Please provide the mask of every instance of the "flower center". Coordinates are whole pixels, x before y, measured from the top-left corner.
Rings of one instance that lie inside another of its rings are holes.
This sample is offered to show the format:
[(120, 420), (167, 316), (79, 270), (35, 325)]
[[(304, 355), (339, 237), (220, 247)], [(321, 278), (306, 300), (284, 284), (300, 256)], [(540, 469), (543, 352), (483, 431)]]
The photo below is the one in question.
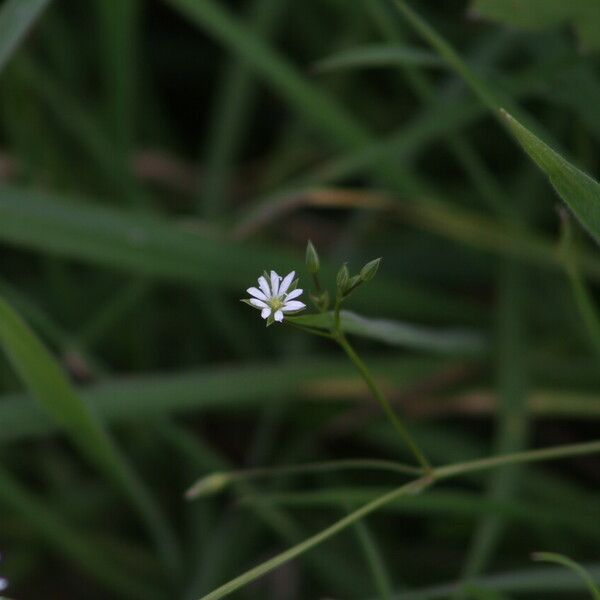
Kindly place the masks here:
[(282, 297), (273, 297), (267, 301), (268, 305), (269, 305), (273, 312), (275, 312), (280, 309), (284, 306), (284, 301), (283, 303)]

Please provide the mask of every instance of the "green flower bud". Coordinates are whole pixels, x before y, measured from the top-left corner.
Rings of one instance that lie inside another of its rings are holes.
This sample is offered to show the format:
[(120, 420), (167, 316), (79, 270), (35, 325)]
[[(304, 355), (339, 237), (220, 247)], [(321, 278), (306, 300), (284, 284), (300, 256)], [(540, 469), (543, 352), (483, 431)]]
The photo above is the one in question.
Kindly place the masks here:
[(346, 289), (350, 275), (349, 276), (349, 271), (345, 262), (340, 269), (337, 275), (336, 281), (338, 289), (343, 292)]
[(382, 259), (380, 257), (369, 262), (363, 266), (360, 272), (360, 279), (364, 282), (370, 281), (376, 274), (378, 270), (380, 263)]
[(226, 487), (230, 482), (230, 475), (227, 473), (217, 472), (206, 476), (195, 483), (186, 493), (186, 497), (189, 499), (197, 498), (201, 496), (207, 496), (218, 493)]
[(306, 251), (306, 263), (307, 269), (311, 275), (317, 274), (320, 268), (320, 262), (318, 254), (314, 246), (310, 240), (309, 240), (307, 244)]

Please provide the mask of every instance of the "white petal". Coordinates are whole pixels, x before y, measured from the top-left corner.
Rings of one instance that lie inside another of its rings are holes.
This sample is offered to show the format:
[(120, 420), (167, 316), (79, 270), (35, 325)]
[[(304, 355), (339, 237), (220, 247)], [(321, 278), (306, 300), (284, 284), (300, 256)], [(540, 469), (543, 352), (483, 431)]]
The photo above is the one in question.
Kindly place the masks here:
[(279, 310), (275, 312), (274, 316), (274, 320), (278, 322), (284, 321), (283, 320), (284, 316), (282, 310)]
[(264, 308), (263, 308), (261, 312), (261, 316), (263, 319), (267, 319), (270, 315), (271, 313), (271, 309), (268, 307)]
[(268, 283), (265, 277), (263, 276), (262, 276), (258, 278), (258, 283), (260, 288), (267, 298), (271, 297), (271, 291)]
[(273, 297), (277, 297), (279, 294), (279, 283), (281, 278), (280, 277), (276, 272), (272, 270), (270, 275), (271, 283), (271, 289)]
[(262, 292), (256, 288), (255, 287), (251, 287), (246, 290), (250, 295), (251, 295), (260, 300), (266, 301), (267, 300), (267, 296)]
[(281, 284), (279, 288), (279, 295), (285, 294), (290, 286), (294, 279), (295, 273), (295, 271), (293, 271), (286, 275)]
[(303, 290), (301, 289), (295, 289), (287, 294), (286, 299), (287, 300), (291, 300), (291, 299), (299, 297), (303, 292)]
[(261, 308), (265, 308), (268, 306), (267, 305), (264, 301), (253, 298), (252, 297), (249, 301), (254, 307)]
[(281, 308), (282, 311), (287, 312), (293, 311), (300, 310), (306, 307), (307, 306), (303, 303), (299, 301), (289, 301), (291, 302), (286, 302), (284, 306)]

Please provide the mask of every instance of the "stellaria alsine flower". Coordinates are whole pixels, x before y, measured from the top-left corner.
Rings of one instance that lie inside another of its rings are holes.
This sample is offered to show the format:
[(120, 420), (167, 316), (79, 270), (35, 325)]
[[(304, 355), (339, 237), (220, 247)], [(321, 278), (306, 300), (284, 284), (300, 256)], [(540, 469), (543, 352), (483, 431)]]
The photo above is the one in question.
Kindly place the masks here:
[(272, 269), (268, 278), (266, 273), (258, 278), (258, 284), (259, 288), (251, 287), (246, 290), (253, 297), (244, 301), (250, 305), (257, 309), (261, 310), (261, 317), (268, 320), (271, 316), (274, 321), (281, 322), (284, 318), (284, 313), (294, 313), (304, 309), (306, 306), (303, 302), (296, 300), (304, 291), (301, 289), (296, 289), (294, 283), (295, 271), (291, 272), (283, 278), (274, 271)]

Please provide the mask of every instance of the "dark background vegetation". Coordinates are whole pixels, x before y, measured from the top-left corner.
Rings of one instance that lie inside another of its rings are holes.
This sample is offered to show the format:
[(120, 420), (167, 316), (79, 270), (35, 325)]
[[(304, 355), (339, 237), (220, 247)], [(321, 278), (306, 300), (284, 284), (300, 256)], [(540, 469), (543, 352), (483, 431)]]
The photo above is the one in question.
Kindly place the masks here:
[[(361, 457), (411, 460), (336, 347), (283, 326), (266, 328), (255, 312), (238, 301), (263, 269), (296, 270), (308, 288), (302, 254), (310, 237), (333, 269), (346, 260), (353, 271), (375, 256), (384, 257), (378, 277), (355, 295), (352, 308), (364, 315), (417, 325), (417, 334), (393, 345), (357, 339), (357, 345), (435, 464), (594, 438), (600, 414), (599, 347), (581, 314), (559, 256), (559, 200), (543, 176), (484, 106), (387, 1), (193, 0), (54, 0), (44, 9), (0, 74), (0, 293), (46, 343), (111, 432), (173, 527), (181, 554), (175, 575), (166, 573), (130, 502), (82, 457), (49, 417), (28, 396), (8, 361), (0, 360), (0, 574), (9, 578), (11, 598), (197, 598), (251, 566), (304, 539), (396, 483), (393, 475), (350, 473), (267, 479), (213, 498), (187, 503), (182, 494), (197, 477), (218, 469)], [(586, 598), (582, 585), (561, 569), (530, 563), (531, 551), (550, 550), (567, 554), (600, 575), (600, 461), (592, 456), (501, 471), (446, 485), (382, 510), (367, 520), (368, 530), (349, 530), (235, 595), (240, 598), (371, 598), (377, 595), (366, 550), (374, 546), (388, 572), (399, 598), (447, 598), (453, 592), (443, 585), (480, 576), (472, 598)], [(580, 29), (598, 16), (551, 19), (519, 23), (526, 0), (510, 2), (518, 18), (485, 18), (464, 0), (412, 2), (421, 15), (458, 50), (476, 74), (530, 118), (538, 132), (588, 173), (598, 173), (600, 129), (599, 27), (585, 37)], [(592, 298), (599, 275), (597, 246), (572, 224)], [(328, 66), (321, 59), (377, 44), (380, 53), (371, 65)], [(443, 344), (458, 331), (483, 341), (481, 345)], [(399, 210), (377, 210), (380, 198), (393, 201)]]

